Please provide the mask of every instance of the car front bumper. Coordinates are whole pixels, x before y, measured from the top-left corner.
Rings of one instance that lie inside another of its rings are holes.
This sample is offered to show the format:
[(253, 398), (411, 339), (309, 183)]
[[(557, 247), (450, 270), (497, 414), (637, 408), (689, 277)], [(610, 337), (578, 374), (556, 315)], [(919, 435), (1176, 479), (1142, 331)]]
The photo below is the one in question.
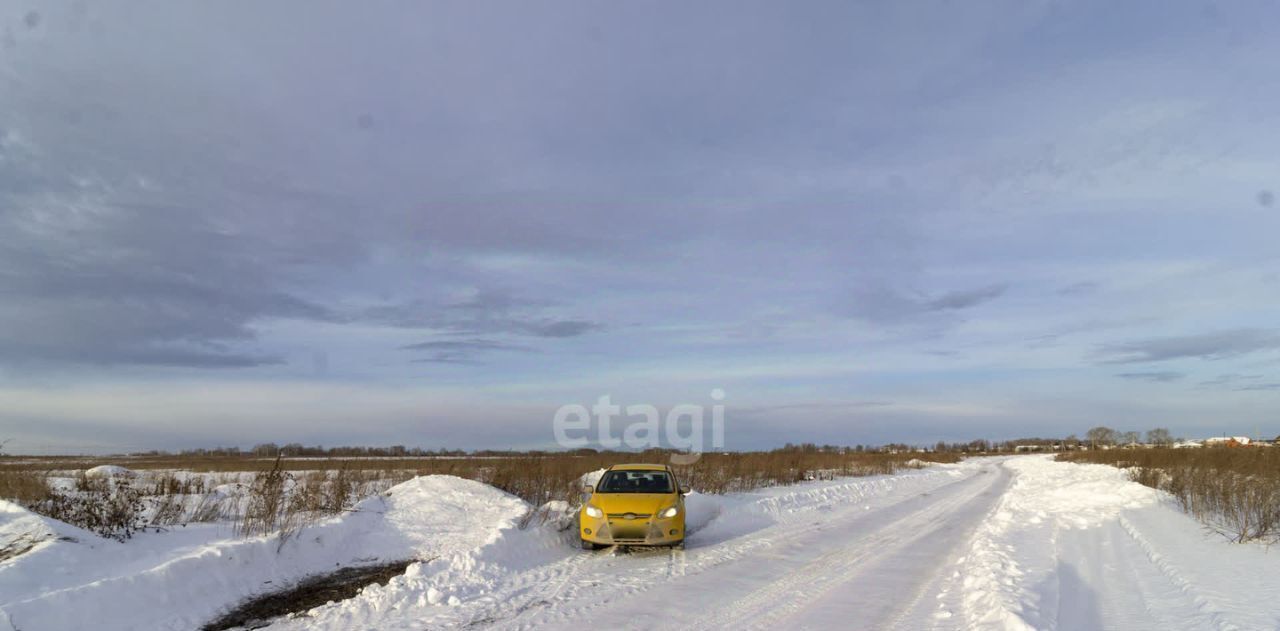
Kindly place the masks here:
[(685, 535), (683, 520), (678, 517), (663, 519), (629, 520), (611, 517), (591, 518), (584, 514), (581, 518), (580, 535), (583, 540), (602, 545), (672, 545), (682, 541)]

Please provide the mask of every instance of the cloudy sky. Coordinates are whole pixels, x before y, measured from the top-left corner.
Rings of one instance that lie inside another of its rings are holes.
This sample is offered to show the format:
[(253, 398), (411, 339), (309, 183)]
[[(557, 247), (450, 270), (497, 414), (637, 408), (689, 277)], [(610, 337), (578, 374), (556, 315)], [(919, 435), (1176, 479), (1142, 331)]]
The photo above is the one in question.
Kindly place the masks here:
[(1198, 2), (417, 2), (0, 2), (0, 434), (16, 452), (102, 451), (283, 442), (478, 447), (551, 446), (553, 412), (564, 403), (711, 403), (711, 389), (726, 391), (729, 447), (750, 448), (805, 441), (847, 444), (1079, 433), (1098, 423), (1131, 430), (1167, 425), (1178, 435), (1280, 433), (1280, 60), (1274, 4)]

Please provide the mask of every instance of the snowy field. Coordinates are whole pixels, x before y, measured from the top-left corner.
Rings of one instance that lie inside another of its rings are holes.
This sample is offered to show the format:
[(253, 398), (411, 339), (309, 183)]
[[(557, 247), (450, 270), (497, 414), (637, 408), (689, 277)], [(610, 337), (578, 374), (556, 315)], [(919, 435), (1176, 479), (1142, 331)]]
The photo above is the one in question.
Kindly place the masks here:
[(106, 540), (0, 501), (0, 546), (23, 541), (31, 550), (0, 563), (0, 628), (26, 631), (86, 629), (196, 629), (247, 598), (290, 586), (301, 579), (347, 566), (420, 558), (385, 586), (370, 585), (353, 598), (273, 621), (271, 629), (606, 628), (1114, 629), (1280, 629), (1280, 556), (1260, 544), (1230, 545), (1175, 509), (1158, 492), (1131, 482), (1115, 467), (1058, 463), (1043, 455), (972, 460), (891, 475), (808, 483), (735, 495), (690, 495), (687, 550), (581, 551), (563, 519), (528, 525), (529, 504), (489, 486), (445, 475), (416, 478), (360, 503), (356, 511), (308, 527), (292, 539), (234, 538), (227, 524), (204, 524), (140, 535), (124, 543)]

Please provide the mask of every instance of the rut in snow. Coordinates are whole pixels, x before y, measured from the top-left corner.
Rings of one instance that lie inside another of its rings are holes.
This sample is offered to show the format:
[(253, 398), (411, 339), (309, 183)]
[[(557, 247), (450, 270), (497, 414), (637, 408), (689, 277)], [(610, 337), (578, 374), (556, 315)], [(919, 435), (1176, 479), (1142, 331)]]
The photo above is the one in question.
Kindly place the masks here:
[(365, 587), (373, 584), (384, 585), (394, 577), (401, 575), (414, 560), (403, 560), (370, 566), (346, 567), (329, 574), (314, 576), (304, 580), (293, 587), (254, 598), (243, 603), (202, 627), (202, 631), (224, 631), (230, 629), (253, 629), (268, 626), (273, 620), (292, 613), (300, 613), (325, 604), (349, 599), (357, 595)]

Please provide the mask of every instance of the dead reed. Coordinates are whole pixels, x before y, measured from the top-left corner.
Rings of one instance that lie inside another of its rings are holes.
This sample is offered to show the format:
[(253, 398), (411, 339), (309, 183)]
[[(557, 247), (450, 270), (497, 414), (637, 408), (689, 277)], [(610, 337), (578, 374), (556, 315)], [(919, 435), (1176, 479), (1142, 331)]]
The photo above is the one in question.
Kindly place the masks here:
[[(119, 464), (142, 473), (127, 489), (128, 505), (138, 509), (111, 522), (122, 532), (135, 530), (139, 521), (146, 526), (164, 527), (178, 524), (231, 520), (240, 536), (293, 533), (313, 520), (351, 510), (358, 501), (418, 475), (452, 475), (489, 484), (538, 506), (557, 499), (575, 505), (580, 495), (579, 479), (586, 473), (620, 463), (667, 463), (674, 452), (662, 450), (643, 452), (503, 452), (464, 456), (387, 458), (325, 457), (296, 458), (231, 455), (0, 459), (0, 498), (12, 498), (31, 509), (82, 525), (102, 522), (89, 510), (70, 510), (87, 502), (119, 507), (113, 482), (84, 477), (83, 469), (101, 464)], [(692, 464), (674, 466), (681, 483), (704, 493), (722, 493), (793, 484), (807, 480), (892, 473), (921, 461), (954, 462), (960, 457), (952, 453), (886, 453), (803, 446), (762, 452), (707, 453)], [(73, 479), (73, 489), (59, 492), (49, 485), (48, 475)]]

